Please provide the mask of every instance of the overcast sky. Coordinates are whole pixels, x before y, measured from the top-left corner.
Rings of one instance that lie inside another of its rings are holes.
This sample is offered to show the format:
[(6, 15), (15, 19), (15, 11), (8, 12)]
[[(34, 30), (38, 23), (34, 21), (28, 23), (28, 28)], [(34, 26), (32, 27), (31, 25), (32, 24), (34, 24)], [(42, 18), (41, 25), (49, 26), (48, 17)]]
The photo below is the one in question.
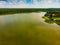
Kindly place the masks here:
[(0, 0), (0, 8), (60, 8), (60, 0)]

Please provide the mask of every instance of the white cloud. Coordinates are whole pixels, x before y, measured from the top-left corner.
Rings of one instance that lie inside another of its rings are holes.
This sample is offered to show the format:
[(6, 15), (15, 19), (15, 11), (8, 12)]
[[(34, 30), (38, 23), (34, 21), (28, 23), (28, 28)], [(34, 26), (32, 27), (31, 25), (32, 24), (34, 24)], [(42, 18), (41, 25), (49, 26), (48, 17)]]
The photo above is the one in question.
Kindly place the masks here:
[(34, 2), (34, 4), (27, 4), (23, 2), (19, 2), (18, 4), (12, 3), (11, 2), (9, 3), (2, 1), (0, 1), (0, 8), (60, 8), (60, 3), (56, 2), (54, 2), (51, 0), (45, 0), (41, 2), (37, 2), (36, 0)]
[(4, 1), (0, 1), (0, 5), (3, 5), (7, 3)]

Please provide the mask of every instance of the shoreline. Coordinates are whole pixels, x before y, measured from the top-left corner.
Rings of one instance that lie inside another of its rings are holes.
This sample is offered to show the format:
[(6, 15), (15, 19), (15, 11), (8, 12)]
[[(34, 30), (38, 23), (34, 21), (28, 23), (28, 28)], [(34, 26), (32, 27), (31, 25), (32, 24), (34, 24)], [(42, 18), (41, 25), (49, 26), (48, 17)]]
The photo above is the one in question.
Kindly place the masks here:
[(36, 8), (29, 8), (31, 9), (25, 8), (0, 8), (0, 15), (13, 14), (22, 13), (26, 13), (39, 12), (43, 12), (56, 11), (60, 11), (60, 8), (55, 8), (57, 9), (51, 8), (46, 8), (48, 9), (42, 8), (38, 9), (40, 8), (36, 9), (38, 8), (34, 9)]

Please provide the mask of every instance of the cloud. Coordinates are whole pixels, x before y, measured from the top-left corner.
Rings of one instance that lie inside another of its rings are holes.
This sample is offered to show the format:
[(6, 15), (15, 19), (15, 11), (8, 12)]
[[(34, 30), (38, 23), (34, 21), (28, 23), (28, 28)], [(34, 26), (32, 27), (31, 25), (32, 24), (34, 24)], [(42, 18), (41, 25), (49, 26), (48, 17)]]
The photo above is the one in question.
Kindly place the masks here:
[(11, 0), (10, 2), (2, 1), (0, 1), (0, 8), (60, 8), (60, 2), (56, 1), (58, 0), (53, 1), (55, 0), (44, 0), (40, 1), (34, 0), (32, 4), (32, 1), (30, 4), (26, 3), (23, 2), (25, 1), (16, 2), (18, 1), (13, 1)]

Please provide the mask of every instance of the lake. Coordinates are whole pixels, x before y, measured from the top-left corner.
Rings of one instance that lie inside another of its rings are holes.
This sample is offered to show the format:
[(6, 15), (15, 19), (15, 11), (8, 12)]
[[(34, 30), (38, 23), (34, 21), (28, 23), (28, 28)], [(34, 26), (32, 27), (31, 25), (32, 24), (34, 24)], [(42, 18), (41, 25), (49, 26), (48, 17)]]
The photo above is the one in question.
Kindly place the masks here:
[(15, 14), (1, 15), (0, 18), (0, 45), (60, 45), (60, 26), (55, 23), (50, 24), (45, 22), (45, 20), (46, 19), (42, 18), (47, 12), (33, 12), (31, 13), (23, 13)]

